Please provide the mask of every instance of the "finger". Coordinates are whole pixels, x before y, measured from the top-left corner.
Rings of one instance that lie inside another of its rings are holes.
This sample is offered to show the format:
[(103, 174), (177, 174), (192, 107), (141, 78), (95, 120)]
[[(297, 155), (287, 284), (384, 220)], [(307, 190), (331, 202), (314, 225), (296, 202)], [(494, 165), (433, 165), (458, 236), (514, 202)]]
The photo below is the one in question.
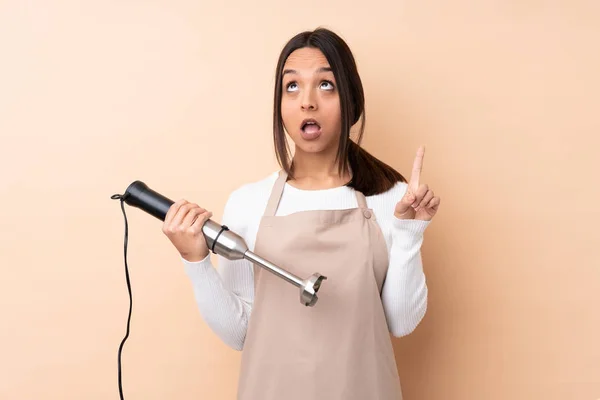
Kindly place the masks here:
[(179, 200), (173, 203), (169, 208), (165, 216), (165, 217), (164, 221), (165, 225), (171, 224), (170, 223), (174, 215), (176, 215), (182, 205), (186, 204), (188, 202), (184, 199), (179, 199)]
[(213, 213), (209, 211), (205, 211), (201, 213), (200, 213), (195, 220), (191, 226), (192, 232), (197, 233), (201, 231), (202, 227), (206, 221), (210, 219), (213, 215)]
[(407, 191), (400, 201), (396, 205), (394, 213), (398, 218), (412, 218), (414, 213), (411, 207), (415, 200), (415, 195)]
[(417, 151), (417, 153), (413, 164), (413, 168), (411, 174), (409, 185), (414, 191), (419, 187), (420, 181), (420, 175), (422, 170), (423, 164), (424, 153), (425, 149), (424, 146), (420, 146)]
[(402, 203), (398, 203), (398, 207), (397, 205), (394, 215), (397, 217), (395, 218), (404, 219), (410, 219), (414, 218), (415, 212), (410, 205), (403, 205)]
[(201, 213), (205, 212), (206, 210), (199, 206), (195, 206), (189, 210), (187, 214), (184, 218), (181, 224), (182, 228), (186, 229), (190, 227), (195, 221)]
[(434, 198), (434, 194), (433, 191), (429, 190), (428, 190), (422, 200), (421, 200), (416, 208), (416, 209), (425, 208), (430, 201)]
[(192, 203), (187, 202), (181, 206), (177, 212), (173, 217), (171, 222), (171, 226), (174, 227), (181, 226), (183, 222), (183, 221), (188, 214), (191, 209), (198, 207), (197, 205)]
[(441, 202), (440, 198), (438, 197), (433, 197), (428, 203), (426, 207), (427, 208), (433, 210), (434, 212), (438, 212), (437, 211)]
[(417, 207), (422, 201), (425, 196), (429, 190), (428, 185), (424, 184), (418, 188), (414, 194), (415, 199), (412, 204), (413, 208), (417, 208)]

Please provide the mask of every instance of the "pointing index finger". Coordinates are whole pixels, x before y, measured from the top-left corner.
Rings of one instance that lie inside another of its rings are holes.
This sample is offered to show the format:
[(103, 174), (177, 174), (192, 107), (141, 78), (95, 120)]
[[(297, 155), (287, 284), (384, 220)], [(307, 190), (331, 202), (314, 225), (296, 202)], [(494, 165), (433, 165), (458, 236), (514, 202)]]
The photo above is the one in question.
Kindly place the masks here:
[(409, 188), (415, 191), (418, 189), (420, 182), (420, 175), (422, 170), (423, 164), (424, 153), (425, 149), (424, 146), (420, 146), (417, 152), (413, 165), (413, 167), (409, 184)]

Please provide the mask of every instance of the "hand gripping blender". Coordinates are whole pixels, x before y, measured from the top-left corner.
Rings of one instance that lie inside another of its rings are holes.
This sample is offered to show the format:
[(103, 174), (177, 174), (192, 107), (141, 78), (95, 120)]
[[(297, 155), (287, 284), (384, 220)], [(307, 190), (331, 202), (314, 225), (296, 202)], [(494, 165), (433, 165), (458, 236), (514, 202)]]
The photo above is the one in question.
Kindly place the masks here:
[[(247, 245), (242, 237), (230, 230), (227, 226), (219, 224), (209, 219), (203, 225), (202, 230), (208, 247), (213, 253), (218, 254), (230, 260), (245, 259), (263, 268), (299, 288), (300, 294), (300, 302), (306, 306), (312, 307), (318, 300), (317, 293), (323, 280), (328, 279), (319, 273), (315, 273), (306, 279), (302, 279), (275, 265), (249, 250)], [(130, 184), (123, 195), (123, 200), (126, 204), (138, 208), (163, 221), (169, 209), (174, 202), (153, 190), (144, 183), (138, 180)]]

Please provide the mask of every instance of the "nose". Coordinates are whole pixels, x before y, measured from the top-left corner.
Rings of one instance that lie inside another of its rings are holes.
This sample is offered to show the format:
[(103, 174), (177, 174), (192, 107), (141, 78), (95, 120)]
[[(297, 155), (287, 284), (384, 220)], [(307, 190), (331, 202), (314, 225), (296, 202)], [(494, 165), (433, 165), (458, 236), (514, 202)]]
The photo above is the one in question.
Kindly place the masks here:
[(303, 111), (310, 110), (315, 110), (318, 108), (317, 103), (317, 101), (312, 90), (306, 90), (301, 100), (301, 107)]

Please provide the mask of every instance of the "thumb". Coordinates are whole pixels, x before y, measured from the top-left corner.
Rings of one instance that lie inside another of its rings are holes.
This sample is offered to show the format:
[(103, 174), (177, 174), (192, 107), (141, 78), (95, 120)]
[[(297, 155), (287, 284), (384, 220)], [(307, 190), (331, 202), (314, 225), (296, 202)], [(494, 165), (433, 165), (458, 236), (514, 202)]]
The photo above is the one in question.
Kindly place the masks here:
[(397, 204), (394, 213), (397, 218), (402, 219), (409, 219), (414, 217), (414, 209), (411, 207), (416, 198), (415, 195), (408, 191)]

